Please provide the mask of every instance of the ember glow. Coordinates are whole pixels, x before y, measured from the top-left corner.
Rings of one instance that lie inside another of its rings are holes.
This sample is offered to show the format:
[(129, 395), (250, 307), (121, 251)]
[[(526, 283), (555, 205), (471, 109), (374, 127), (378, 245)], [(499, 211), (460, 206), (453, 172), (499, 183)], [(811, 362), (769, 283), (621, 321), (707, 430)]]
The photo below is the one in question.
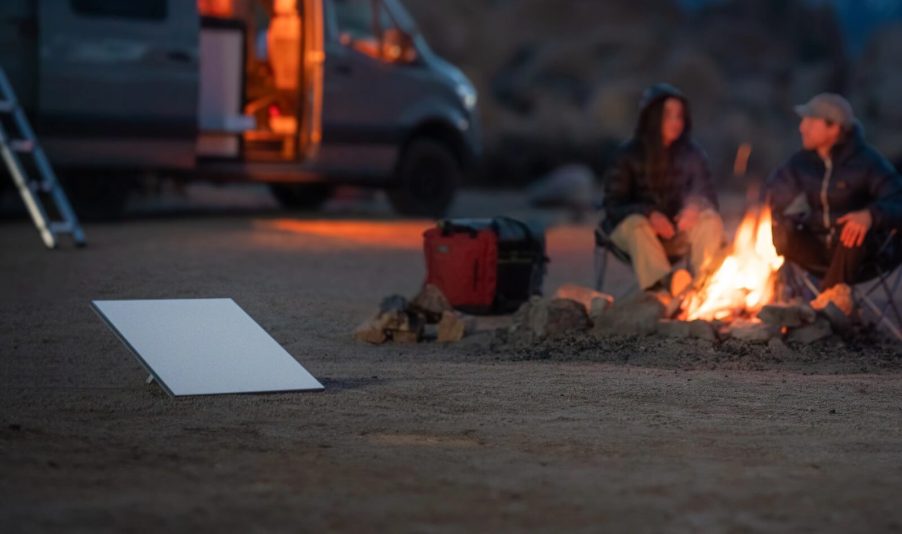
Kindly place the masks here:
[(728, 320), (740, 317), (754, 317), (761, 308), (774, 300), (777, 272), (784, 262), (784, 258), (777, 254), (772, 239), (771, 216), (769, 208), (753, 208), (748, 211), (739, 227), (731, 251), (716, 272), (704, 281), (702, 286), (688, 298), (683, 307), (685, 318), (689, 320)]

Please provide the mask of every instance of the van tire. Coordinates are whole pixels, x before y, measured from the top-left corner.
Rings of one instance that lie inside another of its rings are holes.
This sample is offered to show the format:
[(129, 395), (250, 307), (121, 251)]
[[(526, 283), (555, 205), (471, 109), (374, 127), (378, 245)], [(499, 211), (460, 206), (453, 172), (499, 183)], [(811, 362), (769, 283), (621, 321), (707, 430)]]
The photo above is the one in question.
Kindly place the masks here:
[(415, 139), (407, 145), (398, 168), (397, 179), (398, 187), (387, 191), (392, 205), (398, 213), (410, 216), (440, 217), (444, 215), (454, 198), (457, 189), (462, 180), (462, 172), (461, 165), (453, 152), (445, 144), (429, 139)]
[(333, 187), (325, 184), (270, 184), (270, 189), (273, 195), (278, 201), (283, 208), (295, 210), (315, 210), (319, 208), (333, 196)]
[(128, 200), (135, 188), (136, 183), (134, 178), (126, 173), (121, 174), (117, 173), (88, 171), (66, 173), (60, 181), (72, 207), (79, 219), (86, 221), (114, 221), (123, 218)]

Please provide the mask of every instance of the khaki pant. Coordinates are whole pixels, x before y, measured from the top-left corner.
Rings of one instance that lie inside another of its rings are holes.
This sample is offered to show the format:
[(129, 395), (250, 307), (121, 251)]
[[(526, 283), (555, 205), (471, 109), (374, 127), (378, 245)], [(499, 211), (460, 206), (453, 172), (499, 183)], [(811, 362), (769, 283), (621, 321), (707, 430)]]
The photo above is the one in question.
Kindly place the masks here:
[(701, 212), (695, 226), (687, 232), (677, 234), (673, 239), (664, 241), (656, 234), (649, 220), (645, 216), (636, 214), (627, 217), (614, 230), (610, 237), (612, 242), (630, 255), (640, 288), (647, 289), (670, 273), (673, 268), (667, 256), (689, 254), (690, 269), (695, 276), (704, 269), (707, 262), (719, 251), (723, 244), (724, 228), (722, 219), (716, 211), (708, 209)]

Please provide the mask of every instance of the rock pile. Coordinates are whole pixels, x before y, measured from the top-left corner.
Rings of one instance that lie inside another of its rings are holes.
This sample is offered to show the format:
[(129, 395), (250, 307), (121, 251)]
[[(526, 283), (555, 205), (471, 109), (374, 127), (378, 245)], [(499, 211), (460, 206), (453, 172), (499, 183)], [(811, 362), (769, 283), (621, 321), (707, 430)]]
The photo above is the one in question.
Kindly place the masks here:
[[(510, 325), (496, 331), (496, 344), (524, 346), (548, 340), (577, 336), (598, 339), (629, 336), (654, 336), (670, 339), (694, 339), (715, 342), (731, 341), (754, 345), (767, 345), (772, 353), (782, 355), (793, 353), (789, 346), (808, 345), (836, 335), (846, 338), (852, 329), (850, 319), (832, 304), (819, 312), (802, 302), (776, 303), (765, 306), (754, 318), (744, 317), (728, 321), (676, 320), (676, 300), (663, 294), (641, 292), (615, 302), (612, 296), (587, 288), (569, 284), (561, 287), (551, 298), (534, 297), (520, 307), (512, 316)], [(457, 342), (475, 331), (475, 319), (455, 311), (438, 288), (427, 284), (414, 298), (409, 300), (397, 294), (383, 300), (377, 313), (354, 330), (356, 340), (372, 344), (394, 343), (416, 343), (427, 340), (449, 343)]]
[(427, 284), (413, 299), (409, 300), (399, 295), (390, 296), (383, 300), (377, 313), (357, 327), (354, 332), (355, 339), (363, 342), (379, 345), (390, 341), (398, 343), (417, 343), (427, 339), (433, 339), (443, 343), (458, 342), (473, 330), (473, 320), (455, 311), (440, 290), (434, 286)]
[(832, 305), (818, 312), (805, 303), (770, 304), (764, 307), (756, 318), (737, 318), (729, 322), (696, 320), (686, 321), (671, 319), (674, 311), (672, 299), (651, 293), (638, 293), (629, 298), (614, 302), (610, 296), (575, 286), (565, 286), (551, 299), (533, 298), (515, 313), (510, 327), (499, 333), (508, 343), (525, 344), (576, 334), (583, 334), (600, 338), (623, 336), (655, 336), (672, 339), (696, 339), (721, 342), (731, 340), (752, 344), (766, 344), (774, 351), (789, 351), (784, 342), (793, 345), (807, 345), (835, 335), (846, 336), (851, 328), (848, 317)]

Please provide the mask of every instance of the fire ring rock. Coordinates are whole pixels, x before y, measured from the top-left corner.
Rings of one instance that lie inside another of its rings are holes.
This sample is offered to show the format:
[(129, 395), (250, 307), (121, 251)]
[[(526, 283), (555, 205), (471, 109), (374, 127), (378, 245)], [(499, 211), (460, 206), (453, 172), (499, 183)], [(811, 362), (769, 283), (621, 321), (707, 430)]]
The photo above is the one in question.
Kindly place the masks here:
[(518, 342), (532, 342), (576, 331), (583, 331), (589, 328), (590, 322), (584, 307), (581, 303), (567, 299), (555, 299), (550, 302), (540, 297), (533, 297), (530, 301), (521, 306), (513, 317), (512, 325), (509, 330), (509, 334)]
[(796, 344), (807, 345), (831, 336), (833, 332), (830, 321), (823, 317), (818, 317), (814, 323), (794, 330), (789, 333), (787, 340), (789, 343)]
[(779, 336), (779, 329), (769, 324), (761, 322), (752, 322), (738, 321), (728, 327), (728, 332), (731, 338), (750, 343), (768, 343), (770, 339)]
[(565, 284), (556, 291), (553, 298), (556, 299), (568, 299), (580, 303), (585, 309), (586, 313), (590, 315), (602, 313), (613, 305), (614, 301), (614, 297), (610, 295), (588, 288), (572, 284)]
[(597, 336), (604, 337), (615, 335), (648, 335), (654, 333), (658, 326), (658, 321), (664, 317), (665, 307), (661, 300), (650, 294), (643, 292), (635, 297), (624, 301), (615, 302), (614, 306), (603, 313), (593, 317), (595, 324), (592, 332)]
[(572, 332), (583, 331), (589, 328), (590, 324), (586, 310), (583, 304), (574, 300), (566, 299), (554, 299), (548, 304), (547, 322), (545, 328), (546, 333), (549, 337), (553, 337)]
[(816, 313), (811, 307), (806, 304), (768, 304), (759, 312), (758, 317), (763, 322), (778, 329), (783, 327), (796, 328), (815, 322), (816, 317)]

